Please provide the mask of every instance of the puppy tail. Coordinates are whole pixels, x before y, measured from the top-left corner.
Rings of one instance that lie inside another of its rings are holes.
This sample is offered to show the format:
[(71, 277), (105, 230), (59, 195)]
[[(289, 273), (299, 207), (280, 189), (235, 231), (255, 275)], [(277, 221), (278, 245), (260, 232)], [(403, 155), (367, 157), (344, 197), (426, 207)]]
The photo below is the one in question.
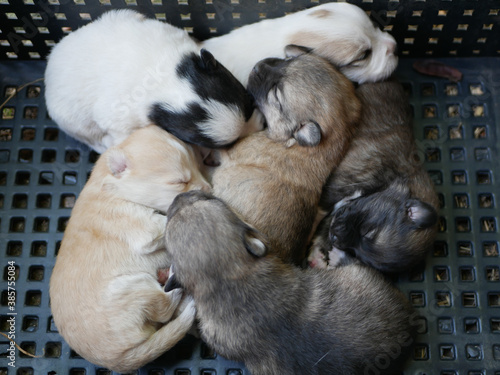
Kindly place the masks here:
[(195, 305), (193, 299), (186, 304), (186, 306), (180, 315), (159, 329), (146, 340), (139, 345), (127, 351), (124, 355), (123, 364), (129, 363), (128, 368), (132, 368), (136, 369), (154, 360), (177, 344), (188, 332), (193, 325), (196, 313)]

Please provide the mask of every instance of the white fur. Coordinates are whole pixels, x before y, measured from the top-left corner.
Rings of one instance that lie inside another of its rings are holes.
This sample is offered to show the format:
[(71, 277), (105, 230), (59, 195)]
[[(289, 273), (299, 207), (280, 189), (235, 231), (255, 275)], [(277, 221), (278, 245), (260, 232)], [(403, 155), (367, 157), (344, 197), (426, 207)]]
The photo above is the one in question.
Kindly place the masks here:
[[(397, 58), (394, 54), (397, 44), (391, 35), (374, 27), (370, 19), (362, 9), (354, 5), (346, 3), (326, 3), (276, 19), (265, 20), (233, 30), (228, 34), (206, 40), (201, 45), (209, 51), (245, 85), (252, 68), (260, 60), (270, 57), (285, 58), (285, 46), (289, 44), (297, 44), (314, 49), (318, 53), (340, 67), (341, 71), (349, 78), (360, 83), (381, 80), (389, 76), (397, 66)], [(372, 48), (371, 56), (366, 60), (355, 62), (362, 50)], [(303, 37), (307, 33), (307, 38)]]
[(345, 252), (333, 246), (332, 245), (332, 249), (329, 251), (328, 256), (328, 269), (332, 269), (339, 265), (339, 264), (346, 256)]
[(313, 241), (308, 258), (307, 260), (311, 268), (327, 268), (328, 266), (328, 262), (325, 255), (321, 251), (321, 247), (318, 247), (316, 243), (317, 239), (317, 237), (313, 239)]
[[(192, 52), (199, 54), (200, 48), (192, 38), (183, 30), (158, 20), (148, 19), (133, 10), (118, 10), (107, 12), (97, 20), (73, 32), (64, 38), (54, 47), (49, 56), (45, 76), (46, 91), (45, 95), (48, 111), (53, 120), (66, 132), (73, 137), (89, 145), (101, 154), (109, 147), (119, 144), (134, 130), (149, 124), (148, 116), (152, 103), (165, 103), (173, 110), (181, 111), (186, 109), (186, 104), (190, 102), (203, 103), (202, 99), (196, 94), (187, 80), (180, 79), (176, 72), (176, 67), (184, 55)], [(226, 122), (232, 122), (232, 127), (244, 127), (246, 121), (240, 113), (231, 112)]]
[(330, 251), (328, 253), (328, 260), (321, 250), (321, 245), (319, 246), (317, 245), (317, 236), (313, 241), (308, 259), (308, 262), (311, 268), (316, 268), (331, 269), (336, 268), (339, 264), (346, 256), (345, 252), (336, 248), (335, 246), (332, 246)]
[(171, 262), (164, 248), (164, 236), (167, 217), (157, 212), (167, 210), (175, 196), (182, 192), (195, 189), (209, 190), (209, 185), (198, 170), (194, 154), (190, 146), (184, 145), (174, 137), (156, 126), (152, 125), (136, 131), (118, 146), (110, 149), (99, 158), (88, 181), (77, 200), (63, 238), (50, 281), (51, 308), (55, 323), (61, 335), (76, 352), (92, 363), (119, 372), (130, 372), (148, 363), (176, 344), (191, 329), (195, 315), (195, 309), (190, 296), (181, 301), (182, 294), (179, 290), (166, 293), (161, 288), (158, 277), (165, 273)]
[(227, 105), (215, 100), (208, 99), (201, 106), (209, 113), (215, 114), (210, 120), (199, 123), (199, 128), (202, 133), (210, 138), (222, 140), (225, 143), (231, 143), (239, 137), (244, 136), (257, 131), (262, 130), (263, 124), (263, 119), (259, 116), (259, 112), (255, 110), (248, 122), (248, 126), (242, 131), (242, 129), (234, 126), (234, 119), (239, 117), (241, 122), (245, 122), (242, 113), (236, 105)]

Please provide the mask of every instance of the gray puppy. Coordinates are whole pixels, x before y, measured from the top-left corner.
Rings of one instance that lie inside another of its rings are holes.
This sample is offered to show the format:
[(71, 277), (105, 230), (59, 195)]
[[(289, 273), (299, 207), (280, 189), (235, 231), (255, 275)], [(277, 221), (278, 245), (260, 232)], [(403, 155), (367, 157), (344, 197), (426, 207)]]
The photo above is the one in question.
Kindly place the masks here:
[(384, 272), (400, 272), (420, 263), (432, 246), (437, 230), (437, 220), (438, 198), (431, 179), (422, 167), (413, 134), (411, 109), (402, 85), (394, 79), (390, 81), (360, 85), (356, 92), (362, 104), (361, 120), (356, 134), (344, 159), (332, 174), (324, 190), (321, 207), (332, 212), (320, 224), (314, 239), (309, 260), (311, 266), (326, 266), (325, 259), (328, 252), (331, 267), (344, 255), (336, 250), (344, 250), (366, 263)]
[(375, 270), (356, 261), (333, 270), (302, 269), (282, 261), (274, 255), (267, 255), (267, 245), (261, 234), (240, 219), (223, 201), (206, 193), (192, 191), (177, 196), (167, 213), (166, 250), (175, 268), (174, 276), (187, 293), (194, 296), (202, 339), (219, 354), (232, 360), (242, 361), (253, 375), (395, 374), (400, 370), (411, 349), (415, 336), (416, 317), (407, 299)]

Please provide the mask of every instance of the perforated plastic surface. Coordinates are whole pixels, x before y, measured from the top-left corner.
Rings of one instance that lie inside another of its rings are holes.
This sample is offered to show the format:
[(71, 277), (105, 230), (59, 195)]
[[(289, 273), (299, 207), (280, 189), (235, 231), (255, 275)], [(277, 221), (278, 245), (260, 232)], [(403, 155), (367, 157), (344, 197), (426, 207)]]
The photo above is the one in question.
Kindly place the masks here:
[[(447, 59), (465, 74), (460, 83), (418, 75), (411, 68), (412, 60), (402, 60), (397, 74), (410, 92), (415, 116), (415, 132), (421, 155), (441, 197), (440, 230), (434, 251), (429, 257), (425, 270), (402, 276), (398, 283), (422, 317), (422, 327), (413, 356), (404, 375), (500, 375), (500, 307), (498, 203), (499, 191), (497, 180), (500, 175), (498, 125), (499, 114), (500, 58)], [(8, 366), (8, 340), (0, 336), (0, 374), (107, 374), (106, 370), (97, 368), (77, 356), (58, 334), (51, 318), (48, 290), (48, 282), (65, 226), (73, 205), (98, 155), (61, 132), (47, 116), (43, 98), (43, 84), (29, 84), (1, 110), (0, 129), (0, 258), (3, 271), (1, 283), (0, 331), (8, 334), (13, 326), (16, 342), (26, 351), (40, 358), (32, 358), (15, 350), (15, 368)], [(188, 337), (170, 352), (141, 370), (141, 374), (174, 374), (231, 375), (248, 374), (243, 365), (222, 359), (193, 337)], [(44, 62), (0, 62), (0, 94), (3, 99), (11, 90), (43, 76)], [(15, 266), (15, 307), (9, 310), (9, 261)]]
[[(418, 75), (411, 69), (412, 59), (401, 60), (398, 74), (410, 93), (415, 115), (415, 133), (424, 164), (434, 180), (442, 201), (440, 231), (424, 272), (415, 271), (401, 277), (398, 283), (421, 315), (422, 329), (404, 375), (500, 375), (500, 316), (498, 176), (500, 172), (499, 154), (500, 58), (460, 58), (445, 61), (464, 71), (464, 79), (460, 83)], [(0, 115), (0, 263), (2, 267), (0, 315), (0, 332), (13, 335), (22, 349), (39, 357), (33, 358), (15, 350), (14, 367), (9, 366), (9, 341), (0, 336), (0, 374), (108, 374), (107, 370), (95, 367), (77, 356), (58, 334), (51, 318), (48, 291), (48, 282), (65, 226), (73, 205), (98, 155), (61, 132), (47, 116), (43, 98), (43, 84), (39, 82), (28, 85), (2, 108)], [(222, 34), (236, 27), (265, 18), (277, 17), (324, 1), (293, 0), (0, 0), (0, 87), (0, 103), (16, 88), (42, 77), (45, 64), (43, 60), (50, 48), (64, 35), (112, 8), (132, 8), (184, 28), (200, 39)], [(402, 57), (470, 56), (500, 56), (500, 3), (494, 0), (421, 0), (415, 1), (351, 0), (369, 12), (377, 23), (395, 36)], [(243, 366), (219, 357), (196, 339), (189, 337), (160, 359), (140, 370), (140, 374), (249, 375)], [(8, 283), (12, 274), (14, 278), (15, 299)]]
[[(329, 1), (321, 0), (51, 0), (0, 0), (0, 59), (43, 59), (54, 44), (67, 33), (91, 21), (107, 10), (121, 8), (135, 9), (149, 16), (164, 20), (187, 30), (200, 40), (226, 33), (235, 28), (267, 18), (273, 18)], [(500, 5), (497, 0), (417, 0), (413, 1), (391, 0), (347, 0), (370, 13), (372, 19), (384, 29), (394, 35), (403, 56), (412, 57), (433, 55), (441, 57), (500, 56), (500, 36), (499, 19)]]
[(411, 69), (411, 61), (403, 60), (397, 74), (411, 92), (411, 100), (415, 114), (414, 123), (415, 135), (426, 167), (435, 183), (441, 201), (440, 232), (424, 272), (415, 272), (402, 277), (398, 284), (425, 319), (426, 327), (418, 339), (413, 361), (407, 374), (439, 374), (500, 375), (500, 307), (498, 207), (499, 188), (497, 180), (500, 172), (498, 135), (500, 72), (498, 59), (470, 59), (443, 60), (463, 71), (464, 75), (462, 82), (454, 83), (444, 79), (432, 79), (416, 74)]

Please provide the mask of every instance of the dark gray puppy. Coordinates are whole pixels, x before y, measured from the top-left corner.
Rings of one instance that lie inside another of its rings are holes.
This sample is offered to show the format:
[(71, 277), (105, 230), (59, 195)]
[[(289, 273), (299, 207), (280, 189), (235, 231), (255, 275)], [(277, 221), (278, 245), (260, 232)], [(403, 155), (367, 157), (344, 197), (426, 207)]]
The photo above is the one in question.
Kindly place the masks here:
[(402, 85), (393, 79), (385, 82), (363, 84), (356, 91), (362, 105), (361, 120), (351, 145), (344, 159), (332, 174), (323, 192), (322, 208), (332, 212), (320, 223), (312, 245), (308, 261), (311, 266), (326, 267), (325, 259), (330, 251), (330, 265), (334, 267), (341, 250), (349, 252), (362, 261), (384, 272), (400, 272), (422, 262), (436, 237), (438, 200), (432, 181), (422, 166), (413, 134), (411, 109)]
[(221, 200), (203, 192), (193, 191), (178, 195), (167, 213), (166, 248), (175, 269), (175, 277), (186, 292), (194, 297), (202, 339), (219, 354), (232, 360), (242, 361), (253, 375), (309, 375), (394, 374), (400, 370), (411, 349), (415, 336), (416, 317), (407, 299), (375, 270), (356, 261), (332, 270), (304, 269), (285, 263), (274, 255), (267, 255), (266, 241), (256, 230), (244, 222)]

